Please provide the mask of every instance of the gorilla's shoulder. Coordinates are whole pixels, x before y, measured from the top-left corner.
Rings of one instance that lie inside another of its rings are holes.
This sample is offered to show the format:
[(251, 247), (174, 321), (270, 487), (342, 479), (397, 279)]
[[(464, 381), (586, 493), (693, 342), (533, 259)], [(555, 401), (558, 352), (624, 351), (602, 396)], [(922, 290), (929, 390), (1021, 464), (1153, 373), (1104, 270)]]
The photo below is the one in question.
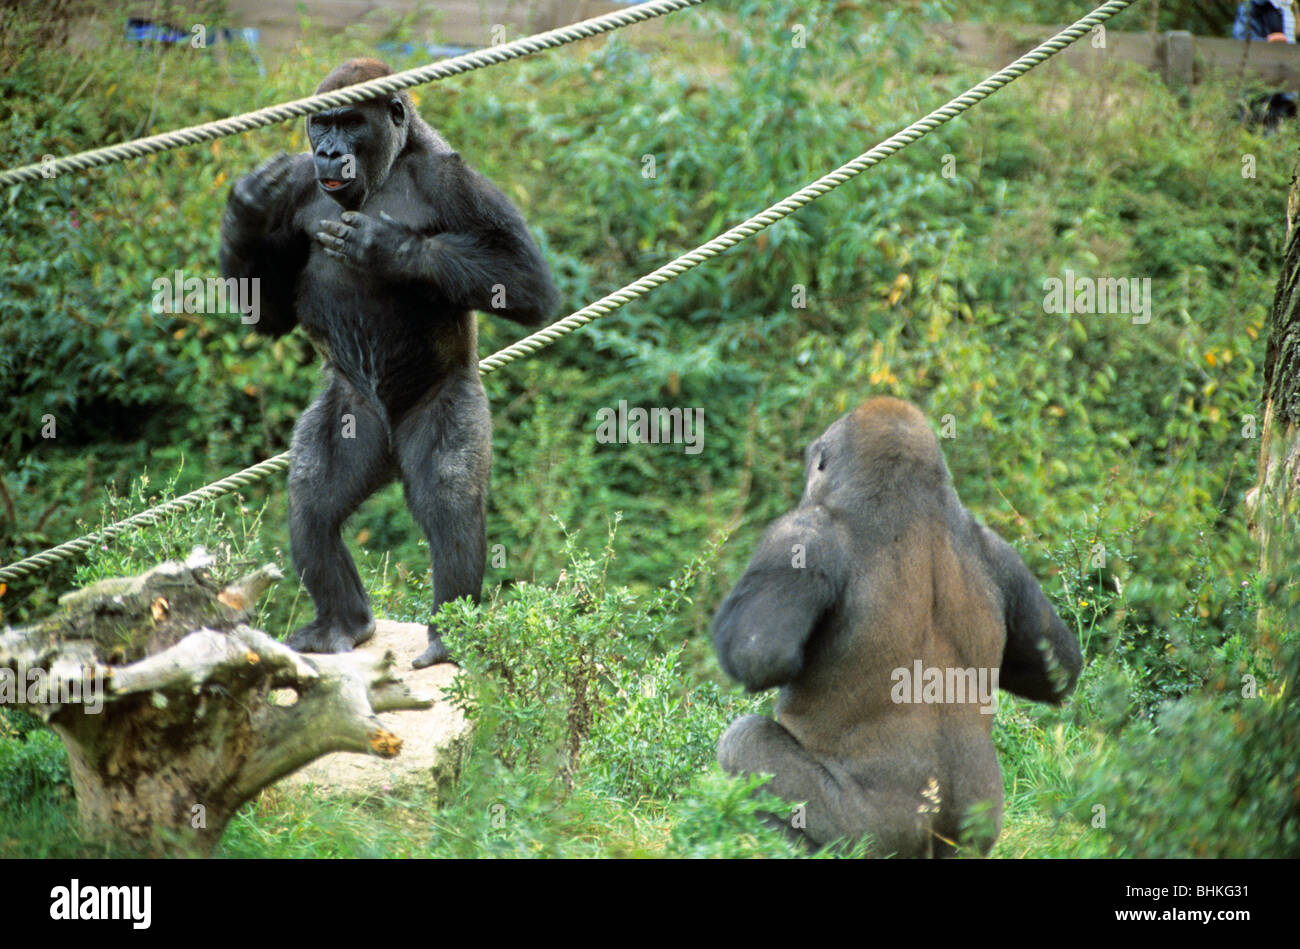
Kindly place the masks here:
[(395, 173), (400, 169), (415, 185), (420, 196), (432, 204), (440, 206), (449, 200), (453, 200), (468, 187), (470, 170), (458, 152), (421, 146), (407, 148), (394, 166)]
[(447, 220), (509, 230), (523, 227), (522, 220), (502, 191), (489, 179), (470, 165), (459, 152), (449, 149), (443, 150), (429, 150), (419, 154), (413, 179), (422, 196), (439, 209), (442, 217)]

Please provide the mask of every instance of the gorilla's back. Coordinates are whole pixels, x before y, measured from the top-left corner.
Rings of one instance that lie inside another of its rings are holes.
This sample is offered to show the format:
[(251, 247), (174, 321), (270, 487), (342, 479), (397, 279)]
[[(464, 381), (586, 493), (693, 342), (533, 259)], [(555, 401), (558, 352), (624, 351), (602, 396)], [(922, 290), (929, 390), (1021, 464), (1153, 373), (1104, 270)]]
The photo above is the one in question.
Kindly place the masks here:
[[(918, 671), (939, 670), (947, 681), (952, 670), (973, 670), (977, 681), (989, 682), (1000, 665), (1005, 636), (991, 581), (977, 559), (963, 556), (969, 515), (951, 493), (946, 517), (936, 517), (934, 511), (901, 520), (898, 508), (892, 518), (878, 518), (873, 529), (857, 532), (856, 568), (839, 604), (822, 620), (809, 645), (806, 665), (797, 680), (782, 688), (776, 718), (811, 752), (842, 762), (846, 772), (869, 784), (878, 777), (923, 784), (933, 776), (953, 797), (1000, 798), (1000, 780), (990, 736), (993, 716), (974, 694), (964, 702), (922, 702), (895, 700), (899, 693), (897, 669), (904, 671), (909, 688)], [(956, 773), (967, 769), (978, 762), (977, 780), (959, 780)]]

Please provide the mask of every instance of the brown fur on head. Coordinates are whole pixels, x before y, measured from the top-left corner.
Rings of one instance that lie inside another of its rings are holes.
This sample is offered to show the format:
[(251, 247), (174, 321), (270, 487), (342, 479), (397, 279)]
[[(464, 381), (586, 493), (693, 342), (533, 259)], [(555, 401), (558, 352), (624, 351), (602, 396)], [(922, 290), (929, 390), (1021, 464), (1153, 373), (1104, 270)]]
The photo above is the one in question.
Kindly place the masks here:
[[(317, 95), (391, 75), (393, 71), (384, 61), (369, 57), (361, 57), (348, 60), (331, 71), (317, 87)], [(436, 152), (451, 152), (450, 148), (442, 137), (419, 116), (415, 109), (413, 100), (406, 90), (386, 96), (381, 95), (370, 101), (384, 102), (395, 99), (401, 103), (409, 119), (408, 135), (421, 146)]]
[(884, 452), (925, 467), (943, 466), (943, 457), (938, 441), (921, 410), (911, 403), (888, 396), (877, 396), (862, 403), (851, 415), (851, 435), (860, 453), (873, 459)]
[(923, 413), (912, 404), (888, 396), (873, 397), (837, 420), (807, 447), (804, 500), (846, 510), (866, 511), (869, 504), (886, 498), (906, 500), (913, 507), (947, 499), (952, 489), (940, 446)]
[(330, 72), (316, 89), (316, 95), (390, 75), (393, 70), (385, 63), (375, 58), (355, 58), (345, 62)]
[[(384, 62), (376, 58), (362, 57), (348, 60), (330, 72), (316, 89), (315, 94), (321, 94), (391, 75), (393, 70)], [(405, 90), (388, 97), (376, 96), (377, 101), (387, 98), (396, 98), (401, 101), (409, 113), (414, 114), (414, 106), (410, 96)]]

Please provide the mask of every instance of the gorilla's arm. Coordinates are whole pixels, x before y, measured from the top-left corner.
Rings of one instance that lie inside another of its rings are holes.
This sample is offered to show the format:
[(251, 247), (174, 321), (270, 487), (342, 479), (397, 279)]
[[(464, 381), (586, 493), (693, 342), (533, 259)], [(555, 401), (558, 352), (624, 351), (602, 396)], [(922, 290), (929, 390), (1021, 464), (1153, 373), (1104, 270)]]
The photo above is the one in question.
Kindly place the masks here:
[(1000, 687), (1030, 700), (1059, 704), (1073, 688), (1083, 664), (1080, 648), (1076, 638), (1067, 628), (1016, 551), (987, 527), (975, 524), (990, 571), (1001, 595), (1007, 635), (1000, 672)]
[(317, 237), (328, 254), (359, 268), (382, 274), (386, 279), (424, 284), (454, 308), (498, 314), (529, 326), (544, 323), (559, 302), (550, 272), (521, 215), (503, 193), (454, 154), (434, 156), (430, 168), (419, 167), (413, 172), (425, 187), (427, 203), (436, 211), (437, 233), (425, 237), (389, 216), (346, 212), (339, 221), (321, 221)]
[(225, 278), (251, 278), (259, 280), (260, 308), (254, 329), (261, 334), (278, 337), (288, 333), (296, 323), (295, 298), (297, 279), (308, 258), (310, 247), (308, 235), (293, 224), (293, 191), (310, 182), (310, 161), (301, 155), (295, 160), (281, 152), (233, 185), (224, 213), (221, 233), (220, 264)]
[(793, 681), (802, 672), (806, 645), (818, 623), (838, 600), (848, 578), (848, 563), (828, 513), (821, 507), (793, 511), (772, 524), (763, 536), (744, 574), (723, 602), (716, 617), (712, 634), (723, 671), (754, 692)]

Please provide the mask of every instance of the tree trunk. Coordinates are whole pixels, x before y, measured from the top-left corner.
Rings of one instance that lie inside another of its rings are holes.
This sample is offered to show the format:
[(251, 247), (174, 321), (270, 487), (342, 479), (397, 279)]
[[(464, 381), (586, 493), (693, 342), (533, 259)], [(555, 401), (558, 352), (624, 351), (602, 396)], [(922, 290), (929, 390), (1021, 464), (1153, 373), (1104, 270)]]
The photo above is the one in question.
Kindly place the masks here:
[[(1239, 797), (1276, 821), (1276, 843), (1269, 852), (1294, 857), (1300, 852), (1300, 761), (1295, 754), (1300, 735), (1300, 460), (1300, 227), (1293, 227), (1300, 204), (1300, 181), (1294, 175), (1288, 202), (1288, 238), (1270, 318), (1270, 332), (1264, 367), (1264, 419), (1254, 517), (1261, 543), (1260, 574), (1263, 589), (1258, 620), (1260, 644), (1274, 656), (1280, 681), (1276, 699), (1265, 714), (1248, 719), (1244, 750), (1249, 762), (1239, 775)], [(1265, 825), (1264, 832), (1272, 835), (1274, 828)]]
[(1260, 630), (1267, 642), (1277, 636), (1300, 629), (1300, 487), (1300, 227), (1290, 231), (1271, 314), (1270, 332), (1264, 367), (1264, 416), (1257, 491), (1254, 501), (1254, 517), (1261, 545), (1260, 574), (1264, 592), (1260, 613)]

